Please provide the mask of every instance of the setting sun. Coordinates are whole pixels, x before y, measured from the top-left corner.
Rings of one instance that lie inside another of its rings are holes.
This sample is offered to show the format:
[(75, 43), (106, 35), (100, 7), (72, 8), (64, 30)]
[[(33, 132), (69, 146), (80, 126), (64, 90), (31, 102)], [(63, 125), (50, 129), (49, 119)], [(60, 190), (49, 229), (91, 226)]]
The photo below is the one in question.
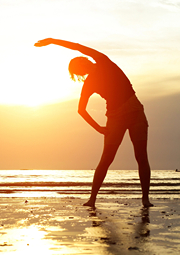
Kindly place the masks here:
[(79, 95), (80, 91), (81, 84), (78, 82), (76, 83), (71, 80), (68, 70), (68, 65), (70, 60), (73, 56), (71, 53), (71, 57), (67, 50), (62, 50), (59, 46), (59, 48), (51, 46), (42, 48), (35, 48), (32, 44), (32, 49), (22, 49), (21, 52), (17, 52), (3, 63), (3, 66), (1, 66), (2, 73), (0, 78), (1, 84), (5, 85), (1, 87), (0, 100), (0, 104), (19, 105), (33, 106), (37, 106), (42, 104), (53, 103), (62, 101), (69, 100)]

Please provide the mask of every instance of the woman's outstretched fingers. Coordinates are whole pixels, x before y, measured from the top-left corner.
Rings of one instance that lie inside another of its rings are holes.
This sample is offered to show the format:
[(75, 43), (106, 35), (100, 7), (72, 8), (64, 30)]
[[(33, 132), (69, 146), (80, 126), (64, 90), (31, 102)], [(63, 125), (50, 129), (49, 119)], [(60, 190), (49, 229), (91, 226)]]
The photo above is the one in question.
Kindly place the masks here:
[(34, 46), (39, 47), (46, 46), (52, 43), (52, 38), (48, 38), (40, 40), (34, 44)]

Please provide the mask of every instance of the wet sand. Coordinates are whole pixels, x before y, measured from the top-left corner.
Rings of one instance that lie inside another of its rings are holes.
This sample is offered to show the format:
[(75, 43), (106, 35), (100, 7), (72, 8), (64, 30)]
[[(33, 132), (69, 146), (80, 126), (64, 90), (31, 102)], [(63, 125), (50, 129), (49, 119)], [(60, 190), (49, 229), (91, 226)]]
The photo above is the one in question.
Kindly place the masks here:
[(0, 198), (0, 254), (33, 254), (35, 255), (40, 253), (44, 255), (69, 254), (92, 254), (96, 255), (127, 254), (148, 254), (153, 255), (180, 254), (180, 208), (179, 204), (180, 200), (171, 200), (167, 199), (163, 200), (158, 199), (153, 201), (155, 205), (154, 207), (147, 209), (142, 208), (140, 199), (120, 199), (122, 200), (108, 198), (98, 199), (95, 211), (82, 205), (86, 200), (72, 197), (66, 198), (13, 198)]

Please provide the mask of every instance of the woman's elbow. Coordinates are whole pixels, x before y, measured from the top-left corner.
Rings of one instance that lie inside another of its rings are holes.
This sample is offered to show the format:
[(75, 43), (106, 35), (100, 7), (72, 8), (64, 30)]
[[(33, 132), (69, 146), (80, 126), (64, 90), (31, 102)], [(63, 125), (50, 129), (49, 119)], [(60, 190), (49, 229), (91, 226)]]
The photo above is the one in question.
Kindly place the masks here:
[(86, 110), (79, 108), (78, 109), (78, 114), (80, 114), (81, 116), (85, 116), (84, 115), (86, 111)]

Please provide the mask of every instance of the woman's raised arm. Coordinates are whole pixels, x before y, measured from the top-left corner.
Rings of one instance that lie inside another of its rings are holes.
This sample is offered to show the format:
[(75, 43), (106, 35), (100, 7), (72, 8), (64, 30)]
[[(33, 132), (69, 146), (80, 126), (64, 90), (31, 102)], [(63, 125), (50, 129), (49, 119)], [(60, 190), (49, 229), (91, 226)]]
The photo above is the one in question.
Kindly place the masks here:
[(39, 40), (36, 44), (35, 42), (34, 46), (39, 47), (46, 46), (50, 44), (53, 44), (61, 46), (72, 50), (76, 50), (86, 55), (91, 57), (96, 60), (96, 58), (98, 58), (102, 56), (104, 56), (104, 54), (98, 51), (93, 49), (80, 44), (63, 40), (50, 38), (45, 38), (47, 39)]

